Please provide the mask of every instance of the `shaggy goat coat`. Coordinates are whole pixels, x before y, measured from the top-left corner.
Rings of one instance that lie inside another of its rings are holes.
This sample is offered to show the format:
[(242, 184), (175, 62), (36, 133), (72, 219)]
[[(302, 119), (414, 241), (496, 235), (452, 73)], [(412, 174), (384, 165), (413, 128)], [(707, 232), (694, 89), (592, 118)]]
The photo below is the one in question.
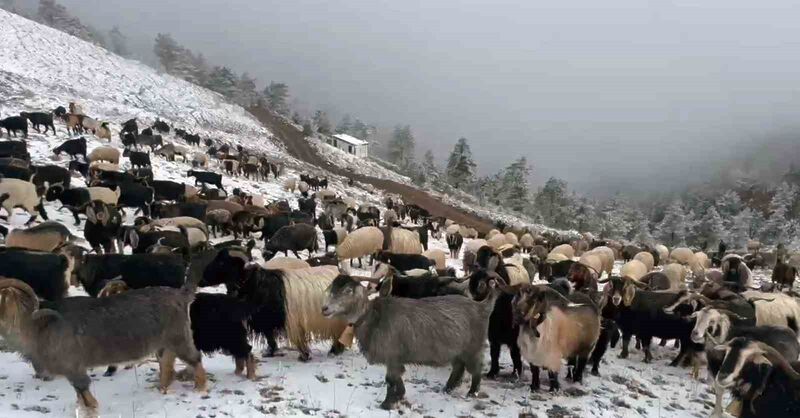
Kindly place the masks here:
[(384, 238), (383, 232), (378, 227), (362, 227), (348, 234), (342, 242), (340, 242), (336, 249), (336, 255), (339, 260), (344, 260), (363, 257), (374, 254), (383, 248)]
[[(591, 307), (584, 307), (566, 312), (559, 307), (553, 306), (546, 312), (545, 318), (536, 328), (540, 336), (538, 339), (529, 325), (520, 327), (520, 331), (517, 341), (523, 358), (532, 364), (555, 372), (561, 369), (563, 359), (577, 355), (588, 357), (594, 347), (600, 332), (600, 318)], [(587, 328), (582, 325), (584, 321), (593, 325)], [(592, 345), (586, 345), (584, 341), (592, 341)]]

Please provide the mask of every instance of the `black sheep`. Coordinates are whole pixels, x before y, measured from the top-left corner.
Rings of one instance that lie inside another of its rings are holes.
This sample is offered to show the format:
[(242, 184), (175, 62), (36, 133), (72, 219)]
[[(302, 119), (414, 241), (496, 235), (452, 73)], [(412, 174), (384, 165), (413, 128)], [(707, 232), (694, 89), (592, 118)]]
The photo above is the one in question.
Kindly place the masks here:
[(8, 136), (10, 139), (13, 132), (14, 137), (17, 137), (17, 132), (21, 130), (23, 134), (23, 138), (28, 138), (28, 126), (27, 121), (24, 117), (18, 116), (12, 116), (4, 119), (0, 120), (0, 129), (5, 128), (8, 134)]
[(183, 199), (186, 194), (186, 185), (177, 182), (166, 180), (154, 180), (149, 184), (155, 189), (155, 200), (167, 200), (178, 201)]
[(84, 188), (75, 188), (65, 189), (65, 187), (59, 184), (49, 187), (45, 194), (45, 200), (49, 202), (59, 200), (63, 206), (72, 212), (76, 225), (80, 225), (80, 220), (78, 216), (80, 207), (90, 202), (90, 195), (88, 189)]
[(27, 150), (27, 146), (25, 142), (17, 141), (0, 141), (0, 158), (19, 158), (28, 161), (30, 160), (30, 156)]
[(124, 122), (121, 127), (120, 134), (129, 133), (133, 134), (134, 137), (139, 135), (139, 131), (137, 122), (135, 118), (129, 120)]
[(40, 126), (43, 125), (45, 129), (44, 130), (44, 134), (47, 134), (48, 129), (52, 129), (54, 135), (56, 132), (53, 120), (53, 116), (51, 113), (39, 112), (21, 112), (19, 116), (29, 120), (36, 131), (40, 133)]

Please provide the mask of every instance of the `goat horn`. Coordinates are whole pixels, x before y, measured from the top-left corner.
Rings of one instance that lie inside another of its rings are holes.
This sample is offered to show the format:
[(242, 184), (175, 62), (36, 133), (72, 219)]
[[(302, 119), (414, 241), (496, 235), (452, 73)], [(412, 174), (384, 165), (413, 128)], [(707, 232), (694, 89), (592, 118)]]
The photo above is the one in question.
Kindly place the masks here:
[(772, 347), (766, 344), (757, 341), (756, 344), (763, 352), (763, 353), (771, 363), (781, 369), (791, 380), (800, 381), (800, 375), (779, 352)]
[(39, 307), (39, 301), (37, 296), (34, 291), (29, 285), (22, 281), (17, 279), (7, 278), (0, 278), (0, 289), (5, 288), (13, 288), (17, 289), (21, 291), (31, 298), (33, 302), (33, 311), (36, 311)]
[(763, 301), (771, 302), (775, 300), (774, 298), (771, 299), (759, 297), (755, 297), (748, 299), (750, 302), (754, 302)]
[(608, 278), (598, 280), (597, 282), (600, 284), (604, 284), (609, 282), (610, 281), (610, 277), (606, 277)]
[(374, 278), (365, 276), (349, 276), (355, 281), (361, 282), (363, 281), (376, 284), (380, 283), (382, 279), (378, 278)]

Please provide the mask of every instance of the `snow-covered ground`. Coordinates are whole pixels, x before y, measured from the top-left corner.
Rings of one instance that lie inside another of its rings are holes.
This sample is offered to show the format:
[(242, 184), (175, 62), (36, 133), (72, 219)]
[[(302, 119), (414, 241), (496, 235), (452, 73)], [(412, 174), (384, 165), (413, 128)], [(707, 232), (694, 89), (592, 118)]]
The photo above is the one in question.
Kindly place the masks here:
[[(466, 383), (452, 395), (443, 394), (441, 390), (449, 372), (448, 368), (410, 367), (406, 375), (407, 401), (399, 411), (387, 412), (377, 408), (385, 393), (383, 367), (368, 365), (355, 348), (336, 358), (327, 358), (328, 343), (316, 344), (309, 363), (298, 362), (296, 353), (284, 347), (284, 357), (261, 358), (262, 345), (255, 347), (260, 364), (257, 382), (250, 382), (233, 374), (233, 360), (221, 354), (203, 359), (211, 378), (208, 396), (193, 393), (190, 382), (176, 383), (169, 394), (161, 395), (155, 388), (157, 364), (153, 358), (111, 377), (103, 377), (101, 369), (94, 369), (92, 389), (101, 404), (100, 415), (112, 417), (239, 417), (262, 416), (391, 417), (400, 414), (413, 417), (452, 417), (456, 416), (511, 417), (528, 412), (540, 417), (676, 417), (705, 416), (710, 412), (711, 399), (706, 384), (689, 379), (689, 370), (667, 367), (677, 349), (654, 347), (655, 361), (648, 366), (641, 361), (642, 354), (634, 349), (629, 360), (617, 359), (618, 348), (609, 351), (601, 368), (602, 377), (587, 376), (583, 385), (574, 385), (562, 379), (563, 390), (557, 394), (529, 392), (530, 372), (520, 380), (509, 378), (510, 360), (504, 350), (501, 361), (505, 374), (496, 381), (484, 380), (478, 399), (466, 398)], [(241, 108), (225, 103), (218, 95), (163, 74), (135, 62), (121, 59), (89, 44), (0, 10), (0, 115), (5, 116), (24, 110), (50, 109), (77, 99), (88, 114), (117, 123), (135, 116), (150, 123), (158, 117), (176, 126), (216, 139), (245, 145), (284, 160), (289, 159), (270, 137), (270, 133)], [(0, 417), (75, 416), (75, 393), (63, 377), (47, 383), (33, 378), (32, 368), (16, 354), (2, 350), (0, 357)], [(296, 195), (281, 188), (283, 176), (279, 181), (257, 182), (225, 176), (225, 189), (237, 187), (272, 200), (287, 199), (296, 207)], [(63, 124), (57, 122), (58, 136), (31, 133), (27, 143), (34, 162), (67, 165), (67, 161), (51, 161), (49, 150), (67, 139)], [(193, 182), (185, 177), (188, 164), (154, 158), (155, 178)], [(330, 189), (363, 203), (379, 203), (384, 195), (332, 181)], [(54, 218), (69, 226), (77, 236), (83, 236), (82, 226), (73, 227), (70, 214), (57, 211), (56, 205), (46, 204), (46, 211)], [(9, 219), (10, 227), (21, 227), (28, 217), (20, 211)], [(90, 149), (105, 143), (87, 135)], [(444, 242), (431, 239), (430, 246), (447, 250)], [(461, 272), (461, 261), (450, 259), (447, 264)], [(132, 211), (128, 211), (127, 222), (132, 222)], [(77, 177), (73, 184), (81, 184), (84, 179)], [(73, 289), (72, 294), (82, 294), (82, 289)], [(213, 293), (223, 289), (203, 289)], [(171, 134), (166, 140), (178, 141)], [(298, 175), (290, 169), (287, 176)], [(120, 147), (117, 139), (111, 144)]]

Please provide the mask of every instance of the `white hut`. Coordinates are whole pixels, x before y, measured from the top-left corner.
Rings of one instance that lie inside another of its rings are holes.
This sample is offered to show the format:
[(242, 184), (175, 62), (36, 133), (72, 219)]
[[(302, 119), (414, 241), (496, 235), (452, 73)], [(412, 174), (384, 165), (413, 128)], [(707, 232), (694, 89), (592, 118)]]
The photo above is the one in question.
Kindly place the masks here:
[(368, 157), (368, 152), (369, 144), (368, 142), (346, 134), (337, 134), (328, 138), (326, 142), (330, 145), (340, 149), (341, 150), (358, 157), (364, 158)]

